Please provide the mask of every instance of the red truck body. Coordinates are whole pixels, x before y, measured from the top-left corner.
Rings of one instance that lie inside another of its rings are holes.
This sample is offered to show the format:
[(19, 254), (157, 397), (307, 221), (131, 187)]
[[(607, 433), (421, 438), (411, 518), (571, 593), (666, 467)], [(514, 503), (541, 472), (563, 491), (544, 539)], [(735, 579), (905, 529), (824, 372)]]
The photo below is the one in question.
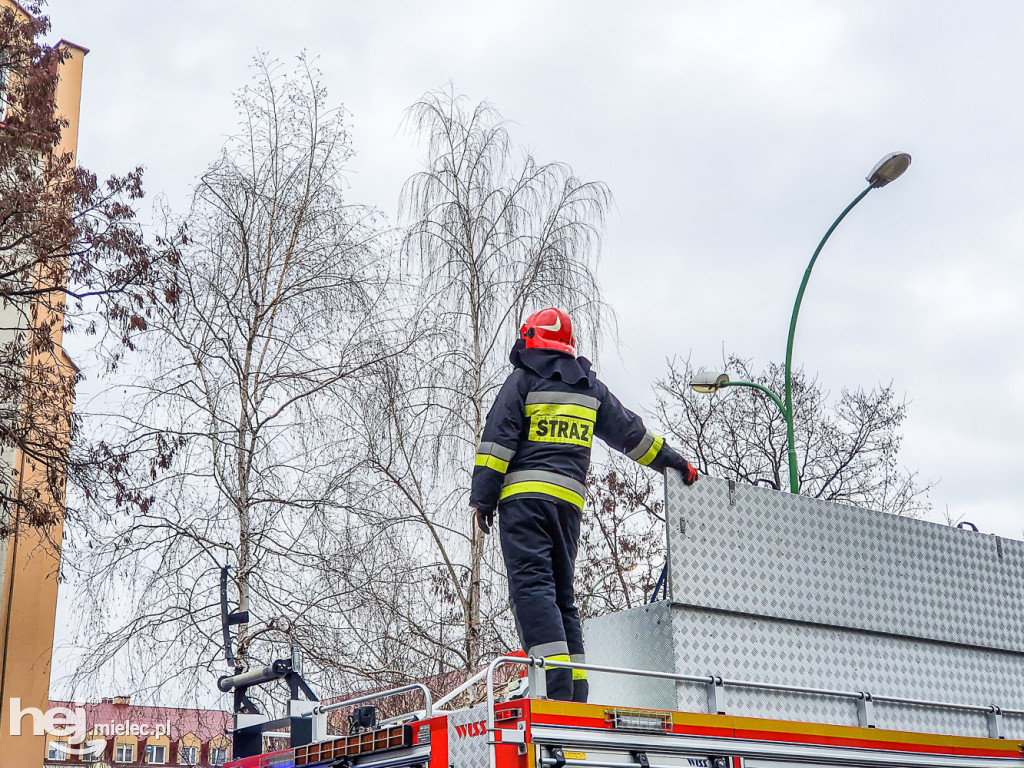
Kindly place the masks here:
[(342, 766), (444, 768), (614, 768), (681, 768), (686, 765), (711, 768), (820, 768), (835, 766), (952, 766), (968, 768), (1024, 766), (1023, 742), (1001, 739), (949, 736), (693, 713), (619, 708), (595, 704), (575, 704), (536, 699), (520, 699), (494, 705), (494, 732), (488, 733), (486, 705), (437, 714), (427, 718), (229, 762), (224, 768), (299, 768), (307, 766)]

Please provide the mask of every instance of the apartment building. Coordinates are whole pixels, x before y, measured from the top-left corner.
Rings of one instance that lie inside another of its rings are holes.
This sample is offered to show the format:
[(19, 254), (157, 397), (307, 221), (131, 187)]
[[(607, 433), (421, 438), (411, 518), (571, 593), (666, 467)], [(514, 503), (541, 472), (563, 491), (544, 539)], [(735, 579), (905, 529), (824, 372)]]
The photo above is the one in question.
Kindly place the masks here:
[[(46, 708), (49, 697), (49, 683), (56, 608), (62, 527), (59, 523), (44, 530), (19, 525), (12, 535), (0, 541), (0, 766), (26, 768), (41, 766), (40, 756), (45, 748), (44, 737), (29, 731), (20, 735), (11, 735), (8, 710), (14, 700), (19, 700), (22, 707)], [(59, 84), (54, 95), (55, 110), (68, 121), (56, 152), (74, 154), (77, 149), (83, 61), (88, 49), (63, 40), (58, 45), (68, 53), (58, 71)], [(0, 460), (8, 471), (2, 473), (7, 493), (15, 497), (25, 488), (47, 487), (39, 479), (49, 468), (36, 466), (17, 449), (0, 450)], [(56, 354), (54, 365), (71, 371), (75, 367), (61, 347), (62, 306), (58, 305), (44, 319), (52, 322)], [(15, 307), (0, 308), (0, 336), (19, 332), (19, 323), (26, 313)], [(8, 101), (8, 83), (0, 80), (0, 122), (6, 119), (12, 106)], [(27, 19), (28, 12), (13, 0), (0, 0), (0, 12), (13, 13)], [(51, 496), (41, 500), (56, 505)]]
[(77, 744), (67, 737), (46, 736), (42, 755), (44, 768), (65, 768), (76, 765), (87, 765), (93, 768), (132, 766), (199, 766), (210, 768), (223, 765), (231, 756), (231, 742), (227, 731), (231, 726), (231, 714), (221, 710), (197, 709), (132, 705), (130, 697), (110, 697), (94, 703), (50, 701), (50, 711), (59, 708), (68, 710), (84, 724), (85, 738)]

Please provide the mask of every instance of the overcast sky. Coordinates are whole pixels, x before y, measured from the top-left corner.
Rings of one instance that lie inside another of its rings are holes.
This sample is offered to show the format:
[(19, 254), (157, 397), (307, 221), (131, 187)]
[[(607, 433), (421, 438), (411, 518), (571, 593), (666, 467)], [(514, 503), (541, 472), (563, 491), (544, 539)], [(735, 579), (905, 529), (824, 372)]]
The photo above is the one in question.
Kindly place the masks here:
[(102, 174), (145, 164), (148, 190), (178, 205), (236, 125), (232, 94), (249, 80), (251, 59), (259, 49), (290, 63), (303, 49), (316, 57), (330, 95), (350, 111), (354, 144), (350, 201), (376, 205), (393, 217), (401, 182), (420, 166), (420, 150), (400, 127), (404, 110), (426, 90), (451, 83), (474, 100), (488, 100), (514, 123), (512, 134), (544, 160), (566, 161), (583, 177), (608, 182), (615, 197), (598, 275), (618, 316), (623, 347), (601, 359), (601, 376), (622, 399), (641, 409), (651, 402), (651, 384), (674, 354), (714, 366), (724, 350), (764, 362), (782, 360), (793, 298), (813, 248), (831, 221), (864, 186), (864, 175), (887, 151), (910, 151), (914, 164), (900, 181), (868, 195), (836, 233), (816, 266), (802, 309), (794, 358), (833, 392), (891, 382), (910, 402), (902, 461), (938, 483), (931, 496), (939, 520), (945, 507), (991, 533), (1021, 538), (1024, 523), (1020, 489), (1024, 459), (1024, 155), (1021, 151), (1024, 5), (1018, 2), (613, 2), (472, 2), (230, 1), (49, 0), (54, 34), (88, 47), (79, 151), (81, 163)]

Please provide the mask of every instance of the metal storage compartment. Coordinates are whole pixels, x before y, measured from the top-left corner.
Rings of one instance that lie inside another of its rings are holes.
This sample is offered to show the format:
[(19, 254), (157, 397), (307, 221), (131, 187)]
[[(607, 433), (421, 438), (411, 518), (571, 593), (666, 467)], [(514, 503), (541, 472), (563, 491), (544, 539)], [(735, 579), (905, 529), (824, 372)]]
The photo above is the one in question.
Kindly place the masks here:
[[(870, 719), (878, 728), (980, 736), (995, 731), (1011, 739), (1024, 737), (1024, 542), (705, 477), (688, 489), (672, 471), (665, 477), (670, 600), (589, 621), (586, 626), (588, 662), (779, 685), (871, 694), (869, 705), (850, 697), (728, 686), (717, 691), (716, 708), (735, 715), (854, 725)], [(710, 712), (707, 685), (591, 674), (591, 702)], [(957, 708), (886, 702), (887, 696), (962, 705)]]

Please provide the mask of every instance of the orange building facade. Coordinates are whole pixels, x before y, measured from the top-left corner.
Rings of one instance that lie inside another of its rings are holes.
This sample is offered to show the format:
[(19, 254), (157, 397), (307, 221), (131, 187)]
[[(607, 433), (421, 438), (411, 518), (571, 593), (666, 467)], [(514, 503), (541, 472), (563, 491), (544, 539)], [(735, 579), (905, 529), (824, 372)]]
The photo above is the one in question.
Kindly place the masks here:
[[(49, 708), (49, 687), (57, 598), (62, 527), (59, 523), (44, 531), (18, 525), (10, 537), (0, 542), (0, 767), (41, 768), (46, 752), (46, 736), (34, 733), (30, 716), (19, 722), (20, 735), (12, 735), (12, 713), (30, 708), (45, 711)], [(59, 44), (69, 55), (61, 66), (55, 102), (57, 112), (67, 120), (58, 153), (75, 153), (77, 148), (83, 65), (87, 49), (62, 40)], [(47, 487), (45, 482), (33, 480), (33, 476), (46, 470), (32, 465), (19, 451), (0, 452), (0, 462), (14, 468), (17, 488), (8, 489), (18, 494), (22, 487), (34, 488)], [(44, 317), (59, 320), (54, 325), (57, 361), (48, 364), (64, 367), (65, 371), (54, 371), (55, 376), (67, 375), (75, 367), (61, 346), (62, 305), (45, 307)], [(0, 0), (0, 8), (13, 8), (19, 13), (26, 13), (14, 0)], [(25, 364), (33, 364), (31, 357)]]

